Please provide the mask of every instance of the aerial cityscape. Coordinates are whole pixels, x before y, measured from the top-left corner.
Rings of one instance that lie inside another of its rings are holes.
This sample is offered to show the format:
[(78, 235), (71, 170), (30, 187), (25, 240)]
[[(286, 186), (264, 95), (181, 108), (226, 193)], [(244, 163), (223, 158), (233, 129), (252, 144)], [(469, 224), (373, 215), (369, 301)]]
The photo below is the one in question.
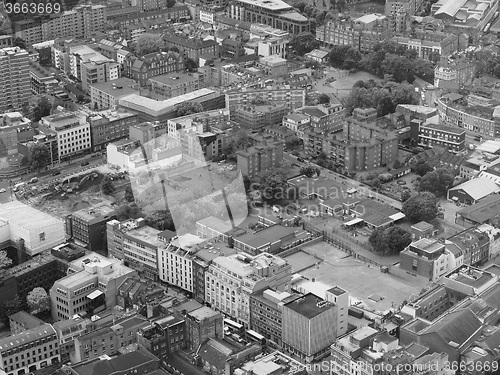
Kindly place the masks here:
[(0, 375), (500, 375), (500, 0), (0, 0)]

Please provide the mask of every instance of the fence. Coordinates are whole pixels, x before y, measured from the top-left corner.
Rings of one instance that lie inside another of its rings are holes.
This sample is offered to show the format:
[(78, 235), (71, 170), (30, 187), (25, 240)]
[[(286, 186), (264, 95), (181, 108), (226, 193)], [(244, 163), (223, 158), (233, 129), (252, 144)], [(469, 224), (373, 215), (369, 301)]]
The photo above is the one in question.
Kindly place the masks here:
[(319, 236), (317, 237), (312, 239), (304, 242), (289, 249), (283, 251), (277, 254), (281, 257), (286, 257), (291, 255), (301, 250), (303, 246), (309, 245), (323, 241), (323, 236)]

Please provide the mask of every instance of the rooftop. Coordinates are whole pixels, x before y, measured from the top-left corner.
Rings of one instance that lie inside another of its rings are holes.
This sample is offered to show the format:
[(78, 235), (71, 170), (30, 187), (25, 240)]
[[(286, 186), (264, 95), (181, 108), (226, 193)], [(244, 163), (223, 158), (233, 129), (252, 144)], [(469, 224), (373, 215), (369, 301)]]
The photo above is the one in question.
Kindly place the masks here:
[(212, 309), (206, 306), (204, 306), (190, 312), (189, 315), (190, 316), (200, 321), (211, 317), (219, 316), (223, 317), (219, 313)]
[(10, 202), (4, 203), (1, 206), (0, 215), (0, 219), (4, 219), (10, 223), (26, 230), (36, 230), (41, 228), (41, 225), (46, 226), (54, 224), (63, 224), (60, 220), (48, 214), (38, 210), (19, 201), (14, 201)]
[(235, 238), (235, 241), (243, 243), (246, 245), (257, 249), (263, 246), (280, 240), (285, 237), (297, 232), (299, 228), (295, 227), (286, 227), (278, 225), (274, 225), (269, 227), (253, 233), (248, 233), (241, 236)]
[(247, 4), (253, 6), (261, 7), (270, 10), (289, 10), (287, 9), (293, 10), (292, 6), (281, 0), (238, 0), (239, 2)]
[(328, 310), (333, 306), (331, 303), (324, 300), (311, 293), (304, 296), (286, 304), (286, 307), (309, 319), (311, 319), (320, 314)]
[(444, 132), (456, 134), (456, 135), (465, 134), (465, 130), (464, 129), (460, 129), (450, 126), (443, 125), (439, 124), (432, 124), (424, 123), (421, 127), (437, 130), (444, 131)]
[(15, 335), (10, 336), (0, 339), (0, 350), (5, 350), (17, 347), (49, 336), (54, 335), (54, 340), (57, 340), (56, 333), (50, 324), (44, 324)]
[(494, 182), (488, 178), (475, 178), (454, 187), (449, 190), (462, 190), (472, 198), (476, 201), (489, 195), (496, 193), (500, 191), (500, 187)]
[(99, 221), (109, 218), (114, 215), (115, 209), (110, 205), (104, 202), (98, 204), (88, 208), (82, 209), (73, 213), (73, 217), (77, 217), (88, 222), (92, 221), (96, 219)]
[(442, 243), (434, 239), (423, 238), (417, 241), (413, 242), (412, 242), (411, 246), (418, 249), (422, 250), (428, 253), (434, 253), (434, 252), (442, 250), (444, 246)]
[(139, 93), (139, 89), (135, 81), (129, 78), (123, 77), (118, 79), (106, 82), (92, 84), (91, 87), (92, 87), (108, 95), (116, 97), (120, 97), (132, 94), (136, 94)]
[(168, 73), (170, 74), (158, 75), (160, 76), (155, 76), (149, 79), (150, 81), (172, 86), (179, 85), (189, 82), (198, 81), (198, 78), (191, 75), (180, 73)]
[(474, 222), (479, 223), (484, 223), (495, 217), (500, 215), (500, 195), (491, 195), (482, 199), (478, 202), (470, 206), (468, 206), (457, 211), (457, 215), (459, 215)]

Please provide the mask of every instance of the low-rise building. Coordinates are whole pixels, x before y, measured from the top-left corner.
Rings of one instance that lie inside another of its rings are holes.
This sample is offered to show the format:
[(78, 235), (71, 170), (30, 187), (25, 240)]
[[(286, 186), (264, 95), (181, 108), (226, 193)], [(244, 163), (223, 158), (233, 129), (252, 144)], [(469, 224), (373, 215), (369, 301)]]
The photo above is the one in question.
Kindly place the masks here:
[(215, 40), (211, 39), (204, 40), (196, 39), (190, 39), (186, 37), (182, 37), (170, 34), (163, 36), (167, 47), (176, 47), (181, 51), (188, 57), (198, 62), (200, 55), (218, 57), (219, 53), (219, 44)]
[(298, 88), (276, 87), (268, 89), (262, 88), (263, 89), (248, 88), (243, 88), (225, 93), (226, 101), (226, 108), (233, 109), (242, 105), (248, 105), (257, 98), (261, 98), (270, 103), (276, 103), (280, 102), (287, 103), (291, 110), (305, 106), (306, 89)]
[(28, 313), (24, 311), (20, 311), (16, 313), (9, 316), (9, 324), (10, 330), (12, 335), (15, 335), (25, 331), (27, 331), (45, 324), (43, 321)]
[(133, 79), (123, 77), (112, 81), (92, 84), (90, 87), (91, 108), (96, 110), (115, 109), (119, 103), (120, 98), (124, 97), (131, 94), (139, 94), (139, 87)]
[(453, 187), (448, 190), (447, 198), (449, 200), (466, 204), (472, 204), (476, 203), (483, 198), (487, 197), (488, 195), (495, 194), (500, 192), (500, 186), (493, 181), (488, 178), (483, 177), (473, 179)]
[(244, 129), (254, 130), (261, 129), (268, 126), (281, 123), (284, 116), (290, 112), (287, 104), (283, 103), (284, 104), (266, 105), (248, 105), (236, 107), (231, 113), (232, 119), (240, 124)]
[(185, 339), (188, 349), (196, 349), (205, 341), (210, 338), (222, 339), (224, 337), (223, 322), (223, 315), (206, 306), (204, 306), (189, 312), (188, 312), (185, 318), (186, 326), (186, 335)]
[(184, 62), (184, 58), (182, 54), (171, 51), (167, 52), (148, 54), (142, 57), (137, 57), (133, 55), (127, 56), (123, 63), (124, 68), (123, 75), (139, 83), (140, 86), (146, 86), (149, 78), (160, 75), (165, 74), (181, 72), (185, 71)]
[(90, 125), (92, 143), (91, 148), (92, 152), (104, 151), (109, 143), (124, 139), (129, 136), (129, 128), (138, 123), (138, 115), (136, 114), (123, 111), (110, 111), (96, 112), (87, 117)]
[(442, 147), (453, 153), (460, 153), (464, 151), (466, 147), (465, 142), (465, 130), (444, 125), (428, 124), (423, 124), (419, 125), (418, 144), (427, 147), (436, 147), (434, 146)]
[(113, 259), (109, 259), (97, 253), (92, 253), (82, 259), (81, 258), (71, 263), (68, 272), (67, 276), (56, 281), (50, 290), (52, 318), (56, 321), (68, 319), (78, 313), (85, 312), (90, 315), (94, 315), (100, 311), (116, 306), (117, 302), (116, 296), (118, 288), (125, 279), (137, 275), (135, 271), (123, 265), (119, 260)]
[(274, 141), (270, 142), (266, 142), (264, 145), (257, 145), (244, 150), (237, 151), (237, 165), (242, 174), (250, 177), (251, 178), (256, 176), (261, 172), (270, 168), (276, 167), (282, 163), (283, 157), (283, 143), (280, 141)]
[(457, 233), (446, 240), (446, 244), (452, 243), (460, 249), (463, 255), (463, 264), (478, 267), (483, 265), (488, 261), (489, 257), (490, 238), (489, 238), (488, 234), (475, 228), (469, 228)]
[(198, 90), (201, 86), (199, 77), (197, 75), (180, 73), (170, 73), (168, 74), (155, 76), (148, 79), (148, 84), (150, 95), (157, 100), (164, 100)]
[(171, 315), (152, 321), (151, 323), (140, 329), (137, 335), (137, 340), (140, 345), (161, 360), (165, 359), (169, 354), (185, 348), (185, 344), (187, 339), (185, 320)]
[(51, 365), (59, 364), (61, 359), (59, 352), (58, 340), (56, 332), (50, 324), (44, 324), (14, 335), (4, 338), (0, 340), (0, 369), (7, 374), (18, 374), (29, 373)]

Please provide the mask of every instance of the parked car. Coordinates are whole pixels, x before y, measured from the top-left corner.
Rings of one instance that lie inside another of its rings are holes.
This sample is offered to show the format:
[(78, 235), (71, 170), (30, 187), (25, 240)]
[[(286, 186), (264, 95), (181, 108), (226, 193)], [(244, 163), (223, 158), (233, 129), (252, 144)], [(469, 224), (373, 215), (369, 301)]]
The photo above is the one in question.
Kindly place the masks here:
[(86, 166), (90, 164), (88, 161), (85, 161), (81, 163), (81, 166)]
[(6, 191), (6, 189), (2, 188), (1, 190), (0, 188), (0, 193), (5, 193)]
[(30, 179), (29, 182), (31, 184), (38, 182), (38, 178), (36, 177), (34, 177)]
[(299, 157), (298, 156), (297, 161), (302, 162), (306, 161), (303, 159), (304, 158)]
[(54, 176), (56, 176), (61, 174), (61, 172), (60, 171), (56, 171), (51, 174)]

